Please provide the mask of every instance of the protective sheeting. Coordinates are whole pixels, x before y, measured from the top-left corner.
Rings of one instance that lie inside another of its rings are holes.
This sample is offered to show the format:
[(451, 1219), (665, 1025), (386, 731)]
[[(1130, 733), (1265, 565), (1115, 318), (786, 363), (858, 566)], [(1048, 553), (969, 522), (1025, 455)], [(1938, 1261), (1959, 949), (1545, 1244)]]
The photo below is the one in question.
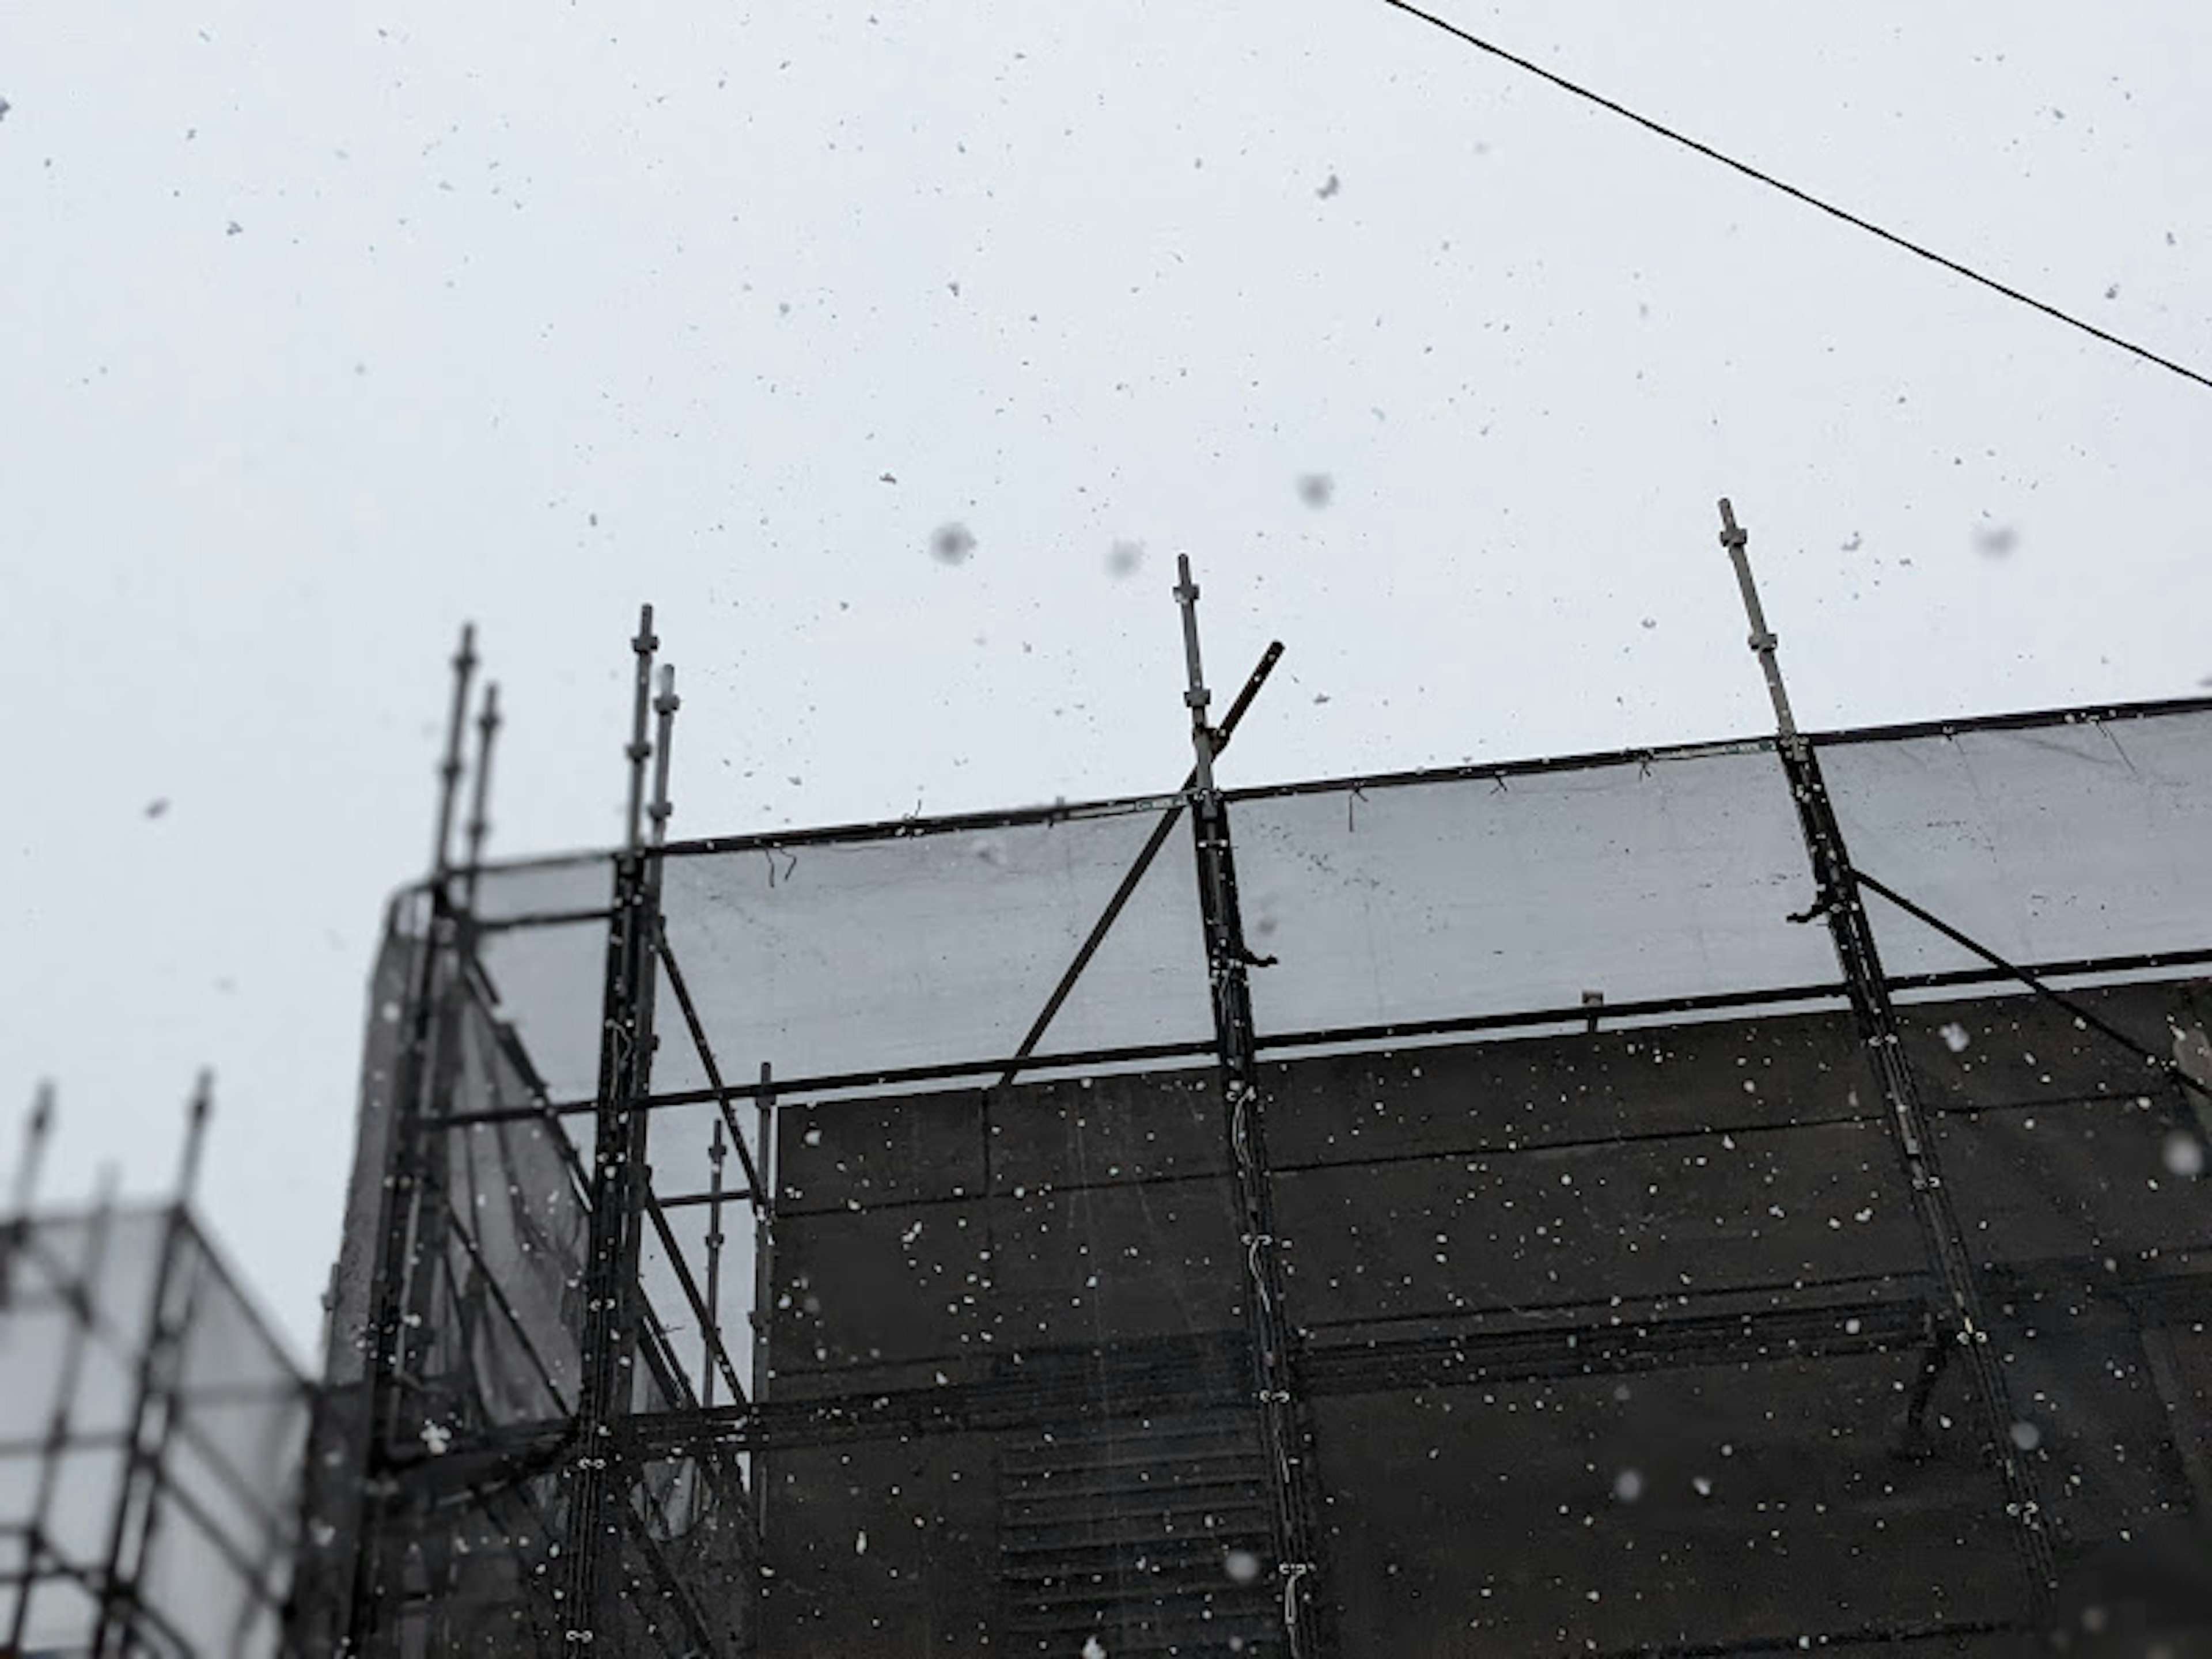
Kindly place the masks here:
[[(2171, 1635), (2199, 1628), (2205, 1576), (2173, 1562), (2212, 1504), (2199, 1450), (2212, 1431), (2203, 1323), (2212, 1314), (2211, 1212), (2186, 1105), (2136, 1057), (2028, 998), (1975, 998), (1915, 1009), (1909, 1028), (2013, 1394), (1995, 1423), (1936, 1322), (1944, 1304), (1863, 1044), (1847, 1016), (1812, 1014), (1278, 1061), (1264, 1073), (1276, 1212), (1322, 1487), (1326, 1604), (1340, 1653), (1705, 1652), (1796, 1644), (1868, 1652), (1904, 1639), (2016, 1652), (2042, 1628), (1989, 1440), (2028, 1447), (2057, 1542), (2057, 1619)], [(1245, 1247), (1229, 1194), (1220, 1097), (1210, 1078), (1161, 1075), (795, 1107), (787, 1112), (770, 1343), (781, 1436), (754, 1465), (765, 1480), (763, 1653), (910, 1655), (989, 1646), (1023, 1653), (1285, 1651), (1255, 1588), (1279, 1589), (1243, 1358)], [(2091, 1012), (2128, 1031), (2153, 1030), (2178, 1006), (2172, 985), (2096, 993)]]
[[(1939, 736), (1823, 744), (1821, 763), (1855, 866), (2010, 963), (2029, 964), (2206, 950), (2212, 912), (2212, 717), (2193, 711), (2002, 729), (1961, 728)], [(1869, 900), (1888, 972), (1902, 975), (1984, 966), (1978, 957), (1877, 897)]]
[[(1014, 1054), (1164, 816), (1153, 807), (878, 840), (671, 856), (662, 864), (661, 894), (670, 942), (728, 1080), (750, 1082), (764, 1061), (782, 1079), (800, 1079), (1007, 1059)], [(1192, 860), (1186, 834), (1152, 863), (1042, 1037), (1047, 1054), (1207, 1041), (1212, 1031)], [(655, 1068), (655, 1089), (669, 1091), (702, 1087), (705, 1075), (680, 1031), (672, 997), (660, 998), (671, 1037)]]
[[(2189, 1462), (2212, 1429), (2212, 1382), (2196, 1358), (2212, 1302), (2212, 1212), (2191, 1114), (2171, 1084), (2101, 1035), (2024, 996), (1917, 1008), (1907, 1030), (2011, 1394), (2006, 1420), (1992, 1424), (1936, 1322), (1943, 1304), (1851, 1022), (1820, 1015), (1500, 1042), (1285, 1066), (1270, 1078), (1290, 1295), (1305, 1330), (1344, 1653), (1717, 1652), (1796, 1643), (1851, 1652), (1908, 1638), (2021, 1652), (2040, 1626), (2021, 1563), (2017, 1517), (1991, 1467), (1990, 1436), (2026, 1450), (2056, 1544), (2058, 1619), (2080, 1639), (2100, 1620), (2167, 1632), (2198, 1631), (2212, 1607), (2212, 1577), (2172, 1566), (2170, 1550), (2212, 1510), (2212, 1486)], [(2153, 1030), (2178, 1004), (2172, 986), (2097, 993), (2090, 1012), (2127, 1031)], [(2161, 1541), (2129, 1577), (2131, 1538)]]
[(612, 897), (613, 860), (603, 853), (489, 866), (462, 878), (469, 884), (468, 912), (479, 926), (494, 930), (507, 926), (544, 923), (560, 917), (606, 910)]
[[(1887, 1638), (2008, 1622), (2022, 1600), (2001, 1491), (1968, 1435), (1948, 1434), (1939, 1451), (1916, 1462), (1899, 1455), (1899, 1398), (1913, 1385), (1918, 1361), (1911, 1352), (1878, 1351), (1804, 1359), (1778, 1352), (1761, 1362), (1515, 1381), (1417, 1395), (1366, 1395), (1324, 1401), (1319, 1416), (1338, 1551), (1332, 1583), (1341, 1599), (1346, 1652), (1452, 1656), (1588, 1652), (1787, 1650), (1801, 1638), (1825, 1652), (1857, 1635)], [(1930, 1407), (1957, 1421), (1967, 1405), (1955, 1383)]]
[(0, 1312), (0, 1651), (78, 1653), (102, 1638), (111, 1651), (157, 1653), (185, 1659), (252, 1659), (279, 1651), (281, 1605), (289, 1588), (296, 1486), (309, 1407), (304, 1382), (185, 1213), (167, 1206), (102, 1209), (86, 1215), (21, 1218), (0, 1246), (9, 1293)]
[(602, 921), (533, 926), (488, 933), (477, 943), (473, 963), (487, 1003), (484, 1013), (511, 1026), (519, 1039), (517, 1053), (528, 1068), (529, 1084), (557, 1101), (589, 1101), (597, 1089), (602, 1005), (605, 991), (607, 923)]
[(1255, 1017), (1261, 1036), (1576, 1008), (1589, 993), (1615, 1005), (1833, 984), (1838, 968), (1823, 934), (1785, 920), (1806, 906), (1808, 890), (1802, 840), (1775, 757), (1755, 750), (1664, 757), (1567, 769), (1392, 782), (1237, 799), (1232, 821), (1249, 945), (1277, 961), (1252, 976)]

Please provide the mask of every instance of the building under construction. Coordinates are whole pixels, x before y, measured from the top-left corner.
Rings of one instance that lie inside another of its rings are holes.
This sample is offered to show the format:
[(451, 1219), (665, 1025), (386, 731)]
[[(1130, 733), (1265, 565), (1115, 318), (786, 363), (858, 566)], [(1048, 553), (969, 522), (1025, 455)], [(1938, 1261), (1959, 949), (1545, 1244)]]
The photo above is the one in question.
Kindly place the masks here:
[(307, 1386), (196, 1219), (190, 1195), (210, 1099), (204, 1081), (192, 1104), (182, 1177), (164, 1200), (125, 1204), (106, 1193), (85, 1208), (34, 1207), (34, 1175), (51, 1115), (51, 1096), (36, 1105), (0, 1236), (0, 1655), (11, 1659), (273, 1659), (279, 1652), (299, 1510), (296, 1476), (311, 1408)]
[(498, 865), (481, 857), (492, 710), (470, 784), (463, 750), (474, 653), (460, 658), (434, 878), (395, 902), (378, 974), (325, 1401), (313, 1449), (295, 1637), (302, 1652), (921, 1659), (922, 1655), (1481, 1656), (2212, 1650), (2212, 1197), (2204, 1183), (2212, 939), (2212, 700), (1808, 735), (1794, 725), (1732, 520), (1728, 531), (1778, 717), (1775, 736), (1637, 752), (1228, 791), (1212, 765), (1274, 657), (1231, 704), (1206, 689), (1188, 571), (1181, 584), (1195, 765), (1181, 787), (1151, 799), (801, 833), (679, 841), (667, 834), (674, 697), (640, 628), (628, 843), (603, 855)]

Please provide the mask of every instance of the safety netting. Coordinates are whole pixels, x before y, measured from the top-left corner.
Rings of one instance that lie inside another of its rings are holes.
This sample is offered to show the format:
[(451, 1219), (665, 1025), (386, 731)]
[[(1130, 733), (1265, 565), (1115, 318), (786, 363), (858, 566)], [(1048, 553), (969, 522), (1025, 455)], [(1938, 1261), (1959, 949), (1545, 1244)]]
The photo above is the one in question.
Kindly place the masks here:
[[(817, 1656), (1868, 1651), (2004, 1653), (2062, 1631), (2075, 1651), (2211, 1633), (2212, 1209), (2203, 1182), (2212, 920), (2212, 710), (2177, 707), (1814, 740), (1848, 859), (1899, 900), (1863, 894), (1887, 981), (1869, 988), (1842, 967), (1784, 754), (1765, 742), (1232, 793), (1233, 927), (1180, 798), (664, 848), (477, 872), (398, 912), (374, 1010), (361, 1150), (337, 1300), (322, 1606), (373, 1654), (549, 1652), (590, 1636), (626, 1653)], [(1235, 973), (1248, 982), (1257, 1092), (1232, 1098), (1220, 1066)], [(576, 1606), (579, 1516), (617, 1595)], [(617, 1344), (618, 1401), (586, 1401), (593, 1342)], [(1293, 1414), (1298, 1468), (1270, 1449), (1261, 1405)], [(1305, 1557), (1285, 1553), (1301, 1490), (1314, 1505)]]

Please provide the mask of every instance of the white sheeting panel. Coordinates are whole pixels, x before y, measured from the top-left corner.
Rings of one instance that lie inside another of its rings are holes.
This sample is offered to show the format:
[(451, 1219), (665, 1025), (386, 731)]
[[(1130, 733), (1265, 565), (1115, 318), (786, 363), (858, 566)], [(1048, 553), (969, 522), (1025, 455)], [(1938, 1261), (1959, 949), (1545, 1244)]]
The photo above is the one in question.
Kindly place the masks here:
[[(664, 866), (663, 901), (671, 944), (727, 1082), (751, 1081), (763, 1060), (783, 1079), (1011, 1057), (1152, 833), (1159, 814), (1147, 808), (1065, 820), (858, 842), (671, 857)], [(1188, 823), (1176, 828), (1044, 1036), (1040, 1053), (1210, 1040), (1212, 1018)], [(655, 1017), (662, 1038), (653, 1072), (656, 1092), (700, 1087), (706, 1082), (672, 990), (663, 983)]]
[(1838, 973), (1825, 930), (1784, 920), (1808, 903), (1812, 879), (1779, 762), (1770, 751), (1704, 754), (1493, 778), (1435, 780), (1237, 801), (1232, 817), (1248, 942), (1279, 963), (1251, 974), (1255, 1013), (1261, 1034), (1574, 1007), (1592, 990), (1612, 1004), (1834, 982)]
[[(1821, 763), (1853, 865), (2008, 960), (2022, 964), (2212, 947), (2212, 713), (2182, 713), (2009, 730), (1962, 731), (1954, 735), (1822, 744)], [(1871, 894), (1867, 900), (1888, 973), (1906, 974), (1983, 966), (1974, 956)]]

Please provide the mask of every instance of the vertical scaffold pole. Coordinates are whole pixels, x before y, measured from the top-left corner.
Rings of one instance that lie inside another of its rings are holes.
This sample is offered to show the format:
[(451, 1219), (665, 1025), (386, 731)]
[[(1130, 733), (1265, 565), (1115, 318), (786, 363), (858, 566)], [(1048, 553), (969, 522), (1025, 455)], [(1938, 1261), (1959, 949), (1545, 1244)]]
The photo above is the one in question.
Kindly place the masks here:
[(52, 1131), (56, 1103), (56, 1090), (52, 1079), (40, 1079), (35, 1087), (31, 1110), (26, 1121), (20, 1161), (14, 1174), (14, 1188), (10, 1197), (10, 1218), (27, 1218), (35, 1197), (37, 1182)]
[[(750, 1321), (753, 1338), (750, 1398), (755, 1409), (769, 1398), (774, 1358), (771, 1340), (775, 1290), (778, 1164), (776, 1111), (771, 1063), (761, 1062), (757, 1097), (757, 1190), (754, 1194), (754, 1294)], [(768, 1482), (766, 1454), (757, 1448), (752, 1454), (750, 1472), (753, 1491), (755, 1534), (764, 1549), (768, 1521)]]
[(27, 1237), (38, 1180), (52, 1129), (57, 1093), (51, 1079), (41, 1079), (36, 1086), (32, 1108), (26, 1124), (8, 1214), (0, 1219), (0, 1311), (5, 1310), (9, 1302), (15, 1258)]
[[(38, 1582), (57, 1561), (48, 1534), (52, 1511), (59, 1492), (61, 1468), (70, 1442), (72, 1417), (78, 1401), (85, 1354), (99, 1311), (98, 1302), (115, 1210), (115, 1183), (112, 1165), (103, 1169), (88, 1227), (84, 1259), (80, 1276), (57, 1286), (68, 1304), (70, 1316), (59, 1375), (49, 1409), (31, 1506), (21, 1547), (21, 1575), (0, 1647), (0, 1654), (23, 1653)], [(27, 1225), (27, 1208), (18, 1217)]]
[(708, 1153), (710, 1169), (708, 1231), (705, 1239), (706, 1263), (705, 1303), (706, 1325), (702, 1333), (702, 1406), (711, 1410), (714, 1402), (720, 1308), (719, 1304), (721, 1255), (725, 1239), (721, 1227), (723, 1205), (724, 1165), (726, 1152), (723, 1123), (718, 1115), (714, 1123)]
[(348, 1586), (334, 1624), (343, 1632), (338, 1651), (351, 1656), (372, 1652), (390, 1627), (385, 1620), (392, 1575), (399, 1555), (386, 1526), (399, 1492), (390, 1455), (402, 1438), (402, 1418), (409, 1398), (422, 1389), (417, 1350), (433, 1339), (429, 1300), (442, 1246), (443, 1169), (429, 1154), (430, 1137), (445, 1132), (424, 1122), (440, 1115), (453, 1069), (454, 913), (448, 889), (452, 827), (458, 803), (469, 693), (477, 663), (474, 624), (465, 624), (453, 665), (453, 690), (439, 775), (440, 799), (430, 875), (421, 893), (422, 930), (407, 972), (404, 1038), (396, 1064), (384, 1158), (385, 1172), (369, 1297), (370, 1322), (357, 1419), (361, 1494)]
[(1281, 1592), (1281, 1614), (1291, 1659), (1322, 1659), (1334, 1650), (1328, 1602), (1318, 1582), (1321, 1535), (1318, 1472), (1309, 1409), (1299, 1395), (1295, 1331), (1287, 1316), (1274, 1221), (1248, 969), (1258, 963), (1243, 941), (1227, 811), (1213, 771), (1221, 735), (1206, 719), (1211, 695), (1205, 684), (1196, 613), (1199, 594), (1188, 556), (1180, 556), (1176, 595), (1182, 614), (1194, 766), (1190, 802), (1224, 1112), (1248, 1279), (1243, 1297), (1267, 1480), (1272, 1543)]
[[(649, 1088), (653, 1045), (653, 942), (658, 933), (659, 860), (644, 847), (646, 766), (654, 750), (647, 737), (655, 649), (651, 605), (646, 605), (633, 646), (637, 659), (631, 736), (626, 849), (617, 865), (606, 958), (586, 1259), (584, 1272), (585, 1320), (577, 1407), (564, 1479), (566, 1509), (560, 1595), (565, 1650), (580, 1655), (623, 1651), (624, 1591), (622, 1540), (634, 1471), (623, 1426), (631, 1410), (641, 1317), (636, 1285), (646, 1191)], [(651, 806), (656, 826), (667, 817), (665, 765)], [(662, 698), (662, 747), (675, 707), (671, 690)]]
[(650, 842), (656, 851), (665, 846), (668, 823), (673, 811), (669, 791), (674, 717), (681, 704), (674, 689), (675, 669), (671, 664), (660, 667), (660, 691), (652, 702), (657, 722), (653, 751), (653, 793), (647, 812), (651, 826)]
[(161, 1498), (170, 1446), (177, 1424), (184, 1346), (197, 1310), (204, 1271), (187, 1273), (185, 1258), (191, 1240), (186, 1213), (196, 1184), (212, 1105), (212, 1075), (203, 1070), (190, 1099), (177, 1188), (161, 1221), (161, 1243), (150, 1290), (150, 1306), (137, 1365), (122, 1479), (115, 1501), (100, 1585), (98, 1620), (91, 1648), (92, 1659), (110, 1659), (137, 1651), (142, 1578), (163, 1512)]
[(647, 762), (653, 754), (647, 727), (651, 702), (653, 659), (659, 642), (653, 631), (653, 606), (648, 604), (641, 605), (638, 633), (632, 641), (636, 669), (631, 738), (625, 751), (629, 766), (629, 794), (626, 817), (626, 846), (634, 851), (642, 845), (642, 821)]
[(186, 1128), (180, 1155), (173, 1203), (181, 1210), (191, 1203), (196, 1193), (199, 1171), (204, 1160), (205, 1142), (213, 1103), (213, 1073), (204, 1069), (199, 1074), (187, 1110)]
[(477, 665), (473, 624), (464, 624), (459, 647), (453, 661), (454, 675), (446, 744), (439, 771), (441, 781), (440, 802), (432, 862), (433, 878), (441, 878), (451, 869), (451, 839), (463, 769), (462, 749), (468, 698), (474, 672)]
[(487, 684), (477, 724), (478, 737), (471, 813), (466, 827), (467, 858), (464, 909), (473, 918), (489, 822), (488, 814), (492, 764), (496, 736), (501, 722), (497, 682)]
[(1814, 914), (1826, 919), (1856, 1024), (1882, 1094), (1886, 1120), (1908, 1182), (1910, 1199), (1939, 1300), (1934, 1315), (1942, 1352), (1954, 1353), (1965, 1361), (1986, 1454), (2001, 1474), (2011, 1533), (2037, 1618), (2047, 1613), (2054, 1584), (2053, 1547), (2033, 1471), (2012, 1437), (2016, 1417), (1983, 1309), (1966, 1237), (1941, 1172), (1918, 1083), (1905, 1055), (1900, 1026), (1860, 888), (1814, 746), (1796, 727), (1777, 656), (1778, 639), (1767, 626), (1747, 557), (1747, 532), (1738, 525), (1729, 500), (1722, 499), (1720, 540), (1732, 562), (1751, 628), (1749, 647), (1759, 658), (1777, 720), (1779, 750), (1816, 884)]

